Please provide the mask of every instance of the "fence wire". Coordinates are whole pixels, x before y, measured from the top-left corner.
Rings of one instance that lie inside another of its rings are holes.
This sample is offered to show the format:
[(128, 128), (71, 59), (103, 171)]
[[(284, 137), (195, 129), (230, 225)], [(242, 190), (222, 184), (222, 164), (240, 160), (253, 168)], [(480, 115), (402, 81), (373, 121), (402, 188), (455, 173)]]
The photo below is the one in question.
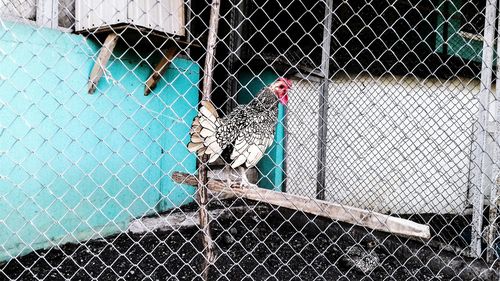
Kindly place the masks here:
[[(221, 1), (211, 99), (222, 119), (282, 76), (292, 81), (288, 105), (280, 105), (272, 143), (259, 163), (245, 173), (258, 188), (243, 185), (235, 195), (211, 191), (209, 201), (210, 231), (214, 242), (216, 259), (209, 267), (208, 280), (498, 280), (500, 262), (499, 193), (500, 149), (500, 93), (495, 86), (498, 76), (499, 10), (497, 0), (374, 1), (234, 0)], [(194, 176), (199, 172), (201, 158), (187, 150), (192, 122), (200, 107), (211, 7), (210, 1), (0, 0), (0, 275), (6, 280), (195, 280), (203, 277), (204, 246), (200, 229)], [(224, 155), (208, 166), (208, 177), (223, 185), (242, 181), (241, 172), (229, 168), (231, 161)], [(430, 227), (430, 239), (372, 229), (368, 221), (388, 227), (387, 215), (398, 219), (396, 228), (416, 224)], [(258, 193), (252, 200), (245, 197), (245, 188)]]

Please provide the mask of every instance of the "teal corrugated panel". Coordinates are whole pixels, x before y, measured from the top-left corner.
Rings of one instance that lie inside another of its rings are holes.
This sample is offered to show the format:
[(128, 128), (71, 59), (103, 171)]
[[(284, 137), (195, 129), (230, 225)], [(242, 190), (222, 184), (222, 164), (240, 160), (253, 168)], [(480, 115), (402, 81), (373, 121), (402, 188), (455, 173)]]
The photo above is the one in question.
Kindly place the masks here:
[(144, 82), (151, 73), (151, 67), (159, 58), (154, 56), (148, 63), (133, 53), (118, 49), (108, 64), (109, 77), (102, 78), (94, 95), (87, 95), (87, 79), (99, 46), (81, 36), (58, 31), (5, 22), (6, 29), (0, 29), (0, 260), (65, 242), (105, 236), (125, 229), (132, 218), (191, 202), (194, 188), (176, 185), (169, 179), (173, 170), (195, 172), (196, 159), (184, 148), (188, 138), (189, 124), (197, 111), (199, 66), (191, 61), (181, 58), (175, 59), (153, 94), (144, 97)]

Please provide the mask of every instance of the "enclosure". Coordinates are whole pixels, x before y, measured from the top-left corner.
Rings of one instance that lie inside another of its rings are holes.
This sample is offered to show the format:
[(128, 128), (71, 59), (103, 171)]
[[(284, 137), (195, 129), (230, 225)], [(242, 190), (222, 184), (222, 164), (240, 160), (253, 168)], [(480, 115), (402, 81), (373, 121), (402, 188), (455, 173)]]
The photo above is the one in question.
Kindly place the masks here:
[[(500, 102), (500, 91), (496, 87), (500, 71), (497, 55), (500, 51), (500, 2), (496, 0), (369, 1), (194, 0), (0, 0), (0, 278), (8, 280), (293, 280), (499, 280), (500, 258)], [(288, 104), (278, 104), (276, 124), (264, 157), (245, 173), (256, 186), (247, 185), (223, 155), (212, 164), (206, 158), (187, 149), (193, 137), (192, 123), (206, 101), (211, 101), (220, 119), (250, 102), (283, 76), (291, 81)]]

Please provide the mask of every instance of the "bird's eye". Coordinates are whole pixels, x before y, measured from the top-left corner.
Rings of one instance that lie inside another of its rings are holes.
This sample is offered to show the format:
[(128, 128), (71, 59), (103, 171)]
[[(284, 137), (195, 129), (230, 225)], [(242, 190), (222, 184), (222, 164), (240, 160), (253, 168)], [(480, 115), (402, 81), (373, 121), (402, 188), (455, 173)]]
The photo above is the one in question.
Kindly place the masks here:
[(284, 85), (280, 85), (279, 88), (282, 89), (284, 88)]

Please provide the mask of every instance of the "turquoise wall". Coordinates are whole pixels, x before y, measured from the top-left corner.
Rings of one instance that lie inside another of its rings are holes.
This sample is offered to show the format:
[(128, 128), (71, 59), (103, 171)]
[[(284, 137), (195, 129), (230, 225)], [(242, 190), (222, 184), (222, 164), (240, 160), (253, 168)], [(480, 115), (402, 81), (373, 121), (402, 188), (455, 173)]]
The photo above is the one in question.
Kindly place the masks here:
[[(258, 185), (269, 189), (280, 190), (281, 192), (284, 179), (284, 158), (285, 152), (284, 145), (285, 131), (284, 126), (285, 108), (281, 103), (279, 105), (278, 123), (276, 127), (275, 140), (271, 147), (267, 151), (266, 155), (262, 159), (257, 166), (260, 177)], [(237, 97), (240, 104), (246, 104), (263, 88), (275, 81), (279, 77), (273, 70), (265, 70), (257, 74), (251, 71), (242, 71), (239, 75), (239, 81), (243, 86), (239, 92)]]
[(175, 59), (154, 93), (145, 97), (143, 84), (151, 72), (150, 65), (158, 61), (157, 56), (146, 62), (133, 52), (117, 51), (108, 65), (110, 79), (102, 78), (95, 95), (87, 95), (87, 79), (100, 46), (78, 35), (6, 22), (0, 29), (0, 261), (37, 249), (55, 245), (59, 243), (104, 236), (124, 230), (132, 218), (160, 211), (192, 201), (194, 188), (173, 183), (169, 176), (173, 170), (195, 172), (195, 159), (185, 148), (188, 138), (189, 124), (196, 113), (198, 94), (199, 66), (186, 59)]

